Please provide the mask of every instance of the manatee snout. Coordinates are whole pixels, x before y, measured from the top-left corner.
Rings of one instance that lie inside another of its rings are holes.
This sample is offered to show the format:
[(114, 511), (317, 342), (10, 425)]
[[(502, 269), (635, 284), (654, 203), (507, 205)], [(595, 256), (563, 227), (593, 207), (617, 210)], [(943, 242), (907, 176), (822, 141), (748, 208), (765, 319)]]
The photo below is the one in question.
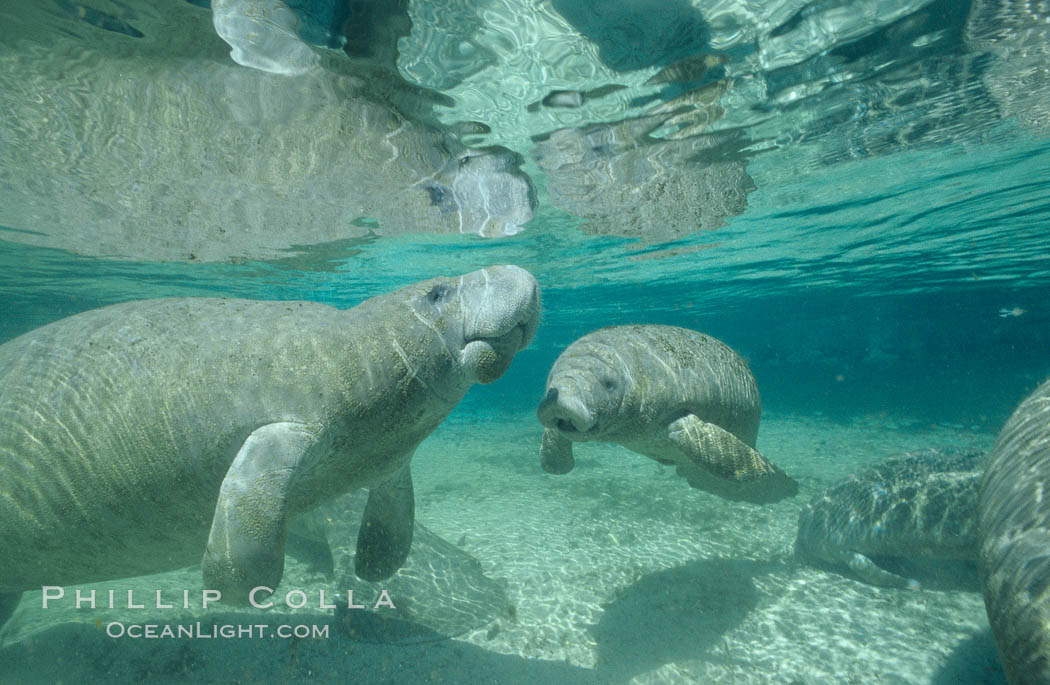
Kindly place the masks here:
[(461, 355), (462, 366), (473, 370), (475, 381), (489, 384), (499, 378), (508, 368), (514, 355), (529, 344), (538, 327), (541, 305), (539, 288), (535, 278), (527, 271), (511, 264), (487, 268), (464, 277), (465, 301), (470, 305), (466, 314), (464, 345)]
[(574, 393), (552, 386), (538, 406), (537, 413), (538, 419), (546, 428), (559, 430), (566, 433), (586, 433), (594, 427), (596, 420), (593, 414), (579, 397)]
[(574, 459), (572, 448), (573, 436), (577, 436), (590, 430), (597, 424), (593, 414), (575, 393), (570, 392), (566, 387), (551, 385), (537, 409), (538, 419), (545, 428), (541, 445), (541, 466), (545, 472), (556, 474), (566, 474), (574, 468)]
[(521, 348), (529, 344), (538, 326), (541, 307), (541, 299), (538, 283), (529, 271), (513, 265), (499, 265), (484, 269), (464, 277), (464, 288), (469, 294), (463, 297), (471, 309), (466, 322), (467, 340), (488, 339), (499, 339), (514, 333), (521, 337), (513, 338)]

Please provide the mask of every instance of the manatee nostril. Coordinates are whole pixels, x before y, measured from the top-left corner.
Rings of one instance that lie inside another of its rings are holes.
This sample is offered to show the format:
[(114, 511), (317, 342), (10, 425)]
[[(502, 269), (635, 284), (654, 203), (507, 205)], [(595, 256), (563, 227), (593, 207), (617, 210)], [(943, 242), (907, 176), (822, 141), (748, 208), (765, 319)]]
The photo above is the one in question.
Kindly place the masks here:
[(540, 421), (545, 427), (559, 430), (564, 433), (577, 434), (591, 433), (596, 425), (596, 419), (584, 403), (574, 396), (572, 392), (563, 393), (556, 387), (551, 387), (539, 405), (537, 411), (537, 415)]

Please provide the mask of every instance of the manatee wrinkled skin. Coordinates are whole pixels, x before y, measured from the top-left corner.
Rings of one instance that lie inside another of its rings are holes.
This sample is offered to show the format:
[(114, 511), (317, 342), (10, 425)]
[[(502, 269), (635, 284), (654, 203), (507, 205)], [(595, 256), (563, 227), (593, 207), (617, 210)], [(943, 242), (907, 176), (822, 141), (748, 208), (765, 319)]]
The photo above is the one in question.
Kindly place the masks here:
[(1048, 379), (1020, 404), (999, 434), (981, 484), (979, 499), (979, 567), (986, 610), (1007, 678), (1012, 685), (1030, 685), (1050, 683), (1050, 497), (1046, 496), (1050, 488), (1050, 383)]
[(85, 312), (37, 329), (0, 346), (0, 546), (0, 598), (9, 600), (27, 588), (92, 582), (181, 568), (202, 561), (205, 587), (222, 590), (224, 599), (244, 602), (248, 590), (259, 585), (276, 588), (283, 573), (286, 521), (333, 496), (362, 487), (370, 490), (357, 547), (357, 574), (371, 581), (389, 576), (401, 565), (410, 547), (414, 504), (408, 464), (417, 445), (444, 420), (474, 382), (494, 382), (536, 332), (540, 304), (537, 283), (525, 269), (498, 265), (459, 277), (425, 280), (342, 311), (319, 303), (197, 298), (134, 301)]
[(541, 447), (541, 466), (550, 473), (565, 473), (573, 468), (572, 442), (613, 442), (667, 465), (674, 465), (691, 486), (729, 499), (765, 503), (796, 495), (798, 484), (754, 449), (761, 410), (757, 385), (744, 360), (727, 345), (707, 335), (684, 328), (660, 325), (630, 325), (599, 329), (580, 338), (565, 349), (553, 365), (536, 415), (545, 427)]
[(977, 559), (977, 497), (983, 452), (975, 450), (926, 449), (894, 456), (849, 476), (830, 486), (806, 505), (800, 513), (795, 550), (798, 558), (848, 567), (862, 581), (877, 586), (919, 588), (918, 581), (900, 576), (878, 567), (870, 557)]

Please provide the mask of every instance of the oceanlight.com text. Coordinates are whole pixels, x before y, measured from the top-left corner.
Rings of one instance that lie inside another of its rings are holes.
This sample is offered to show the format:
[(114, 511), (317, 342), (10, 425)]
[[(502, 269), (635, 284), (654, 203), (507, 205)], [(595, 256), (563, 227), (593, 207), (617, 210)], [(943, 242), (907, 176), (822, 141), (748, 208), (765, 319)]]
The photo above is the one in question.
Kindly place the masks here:
[(329, 625), (298, 624), (294, 625), (285, 624), (274, 626), (263, 624), (236, 625), (228, 624), (203, 625), (199, 622), (186, 624), (127, 624), (119, 622), (110, 622), (105, 627), (106, 634), (111, 638), (153, 639), (176, 638), (207, 639), (248, 639), (269, 638), (292, 639), (327, 639), (329, 635)]

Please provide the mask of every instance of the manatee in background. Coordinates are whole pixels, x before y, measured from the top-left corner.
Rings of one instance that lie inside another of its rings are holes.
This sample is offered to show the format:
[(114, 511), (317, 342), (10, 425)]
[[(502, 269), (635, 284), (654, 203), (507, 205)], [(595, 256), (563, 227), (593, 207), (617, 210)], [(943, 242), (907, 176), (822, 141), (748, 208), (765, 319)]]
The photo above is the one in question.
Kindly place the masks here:
[(977, 496), (984, 453), (977, 450), (925, 449), (888, 458), (874, 466), (850, 475), (829, 487), (807, 504), (800, 513), (795, 550), (799, 557), (832, 564), (845, 565), (864, 582), (878, 586), (918, 588), (919, 582), (881, 569), (870, 557), (977, 559)]
[(995, 637), (1001, 661), (1010, 683), (1014, 685), (1043, 684), (1050, 682), (1050, 495), (1050, 383), (1048, 379), (1020, 404), (999, 434), (981, 484), (979, 499), (979, 567), (988, 619)]
[(630, 325), (599, 329), (573, 342), (556, 360), (547, 379), (546, 394), (536, 413), (545, 427), (541, 448), (541, 464), (546, 471), (557, 474), (570, 472), (574, 465), (572, 442), (613, 442), (665, 464), (677, 466), (677, 473), (686, 478), (691, 486), (730, 499), (760, 503), (776, 501), (797, 494), (797, 483), (754, 449), (761, 409), (757, 385), (744, 360), (725, 344), (705, 334), (687, 329), (661, 325)]
[(416, 446), (445, 419), (473, 383), (496, 381), (536, 331), (540, 304), (537, 283), (527, 271), (514, 266), (495, 266), (456, 278), (435, 278), (341, 311), (319, 303), (190, 298), (128, 302), (82, 313), (32, 331), (0, 346), (0, 545), (0, 604), (11, 606), (20, 591), (45, 585), (69, 585), (165, 571), (203, 562), (204, 585), (237, 602), (254, 586), (277, 587), (283, 573), (286, 521), (338, 494), (365, 487), (370, 491), (357, 542), (356, 574), (369, 581), (395, 573), (410, 549), (414, 506), (409, 464)]

